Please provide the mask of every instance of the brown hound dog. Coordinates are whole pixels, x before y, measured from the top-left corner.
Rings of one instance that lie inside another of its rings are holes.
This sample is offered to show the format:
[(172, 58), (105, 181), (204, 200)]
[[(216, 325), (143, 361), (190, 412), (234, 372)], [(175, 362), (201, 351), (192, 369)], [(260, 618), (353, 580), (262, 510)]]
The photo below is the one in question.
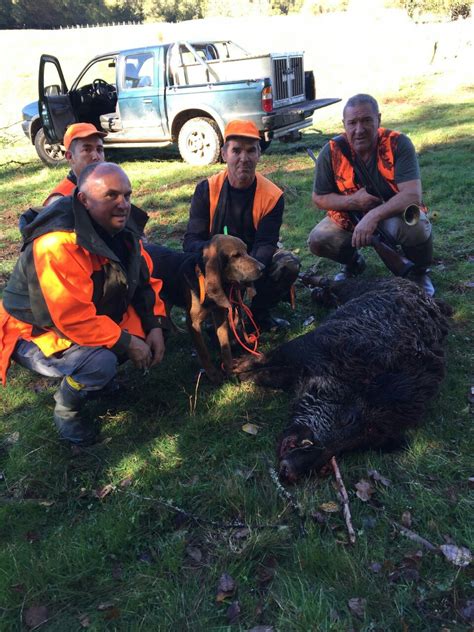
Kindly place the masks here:
[(168, 316), (174, 304), (185, 309), (187, 325), (202, 366), (212, 383), (222, 383), (222, 372), (214, 366), (202, 333), (202, 324), (208, 317), (212, 316), (220, 348), (224, 372), (228, 375), (232, 373), (233, 365), (229, 336), (228, 313), (231, 306), (229, 292), (232, 285), (249, 286), (261, 276), (264, 266), (255, 259), (248, 255), (245, 243), (237, 237), (222, 235), (215, 235), (204, 249), (202, 255), (174, 251), (165, 247), (148, 243), (144, 246), (153, 260), (153, 275), (163, 280), (162, 297), (166, 304)]

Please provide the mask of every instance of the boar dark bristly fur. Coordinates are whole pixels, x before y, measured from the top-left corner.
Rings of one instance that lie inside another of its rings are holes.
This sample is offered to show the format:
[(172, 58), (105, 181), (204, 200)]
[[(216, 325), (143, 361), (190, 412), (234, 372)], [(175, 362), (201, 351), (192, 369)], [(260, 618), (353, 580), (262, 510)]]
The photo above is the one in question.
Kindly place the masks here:
[(287, 389), (293, 385), (297, 386), (290, 425), (283, 432), (279, 440), (278, 451), (281, 478), (292, 483), (307, 471), (320, 469), (333, 456), (349, 450), (365, 448), (388, 448), (401, 443), (404, 431), (421, 420), (426, 404), (437, 392), (445, 372), (445, 362), (442, 344), (448, 332), (448, 306), (431, 298), (412, 282), (398, 278), (378, 281), (348, 281), (325, 284), (341, 306), (322, 324), (314, 330), (279, 347), (261, 360), (241, 364), (242, 377), (266, 386)]

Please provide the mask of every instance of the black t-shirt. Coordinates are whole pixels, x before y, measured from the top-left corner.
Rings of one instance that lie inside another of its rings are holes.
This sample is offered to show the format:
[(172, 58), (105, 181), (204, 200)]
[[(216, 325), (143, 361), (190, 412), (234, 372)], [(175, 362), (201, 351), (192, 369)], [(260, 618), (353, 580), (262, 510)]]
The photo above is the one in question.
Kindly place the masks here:
[(272, 210), (261, 219), (256, 230), (253, 221), (253, 204), (256, 187), (256, 179), (248, 189), (237, 189), (227, 184), (227, 196), (226, 205), (222, 216), (218, 218), (218, 224), (216, 230), (210, 231), (210, 207), (209, 184), (207, 178), (197, 185), (191, 202), (190, 215), (187, 230), (184, 237), (183, 248), (185, 252), (201, 252), (213, 235), (224, 232), (224, 227), (227, 227), (227, 234), (238, 237), (244, 241), (250, 254), (265, 265), (269, 264), (277, 246), (284, 208), (284, 198), (282, 194)]
[[(415, 149), (412, 142), (407, 136), (400, 134), (397, 140), (397, 146), (394, 152), (394, 169), (395, 175), (394, 179), (397, 184), (413, 180), (420, 179), (420, 171)], [(328, 142), (321, 151), (317, 159), (313, 190), (318, 195), (326, 195), (332, 193), (340, 193), (336, 185), (331, 159), (330, 146)], [(377, 167), (377, 155), (374, 153), (366, 164), (368, 171), (385, 199), (388, 199), (393, 196), (393, 191), (386, 181), (381, 175)]]

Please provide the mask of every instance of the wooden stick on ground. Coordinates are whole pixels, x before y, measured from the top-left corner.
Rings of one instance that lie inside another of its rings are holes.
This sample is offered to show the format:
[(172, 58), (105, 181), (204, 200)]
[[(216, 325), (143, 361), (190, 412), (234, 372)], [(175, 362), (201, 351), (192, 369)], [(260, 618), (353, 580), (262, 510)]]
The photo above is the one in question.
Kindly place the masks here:
[(349, 505), (349, 501), (347, 492), (339, 470), (337, 462), (334, 456), (331, 459), (331, 464), (335, 477), (338, 488), (339, 493), (343, 506), (343, 513), (347, 528), (349, 537), (350, 544), (354, 544), (356, 540), (356, 535), (354, 529), (352, 525), (351, 516)]

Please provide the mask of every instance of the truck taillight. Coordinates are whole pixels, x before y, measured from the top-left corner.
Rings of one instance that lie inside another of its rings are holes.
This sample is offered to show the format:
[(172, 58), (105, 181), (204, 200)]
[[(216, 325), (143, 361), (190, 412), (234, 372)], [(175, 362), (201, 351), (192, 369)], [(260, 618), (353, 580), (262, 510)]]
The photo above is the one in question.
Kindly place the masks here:
[(271, 112), (273, 109), (273, 97), (272, 90), (271, 86), (268, 86), (264, 88), (263, 87), (261, 99), (262, 104), (262, 108), (264, 112)]

